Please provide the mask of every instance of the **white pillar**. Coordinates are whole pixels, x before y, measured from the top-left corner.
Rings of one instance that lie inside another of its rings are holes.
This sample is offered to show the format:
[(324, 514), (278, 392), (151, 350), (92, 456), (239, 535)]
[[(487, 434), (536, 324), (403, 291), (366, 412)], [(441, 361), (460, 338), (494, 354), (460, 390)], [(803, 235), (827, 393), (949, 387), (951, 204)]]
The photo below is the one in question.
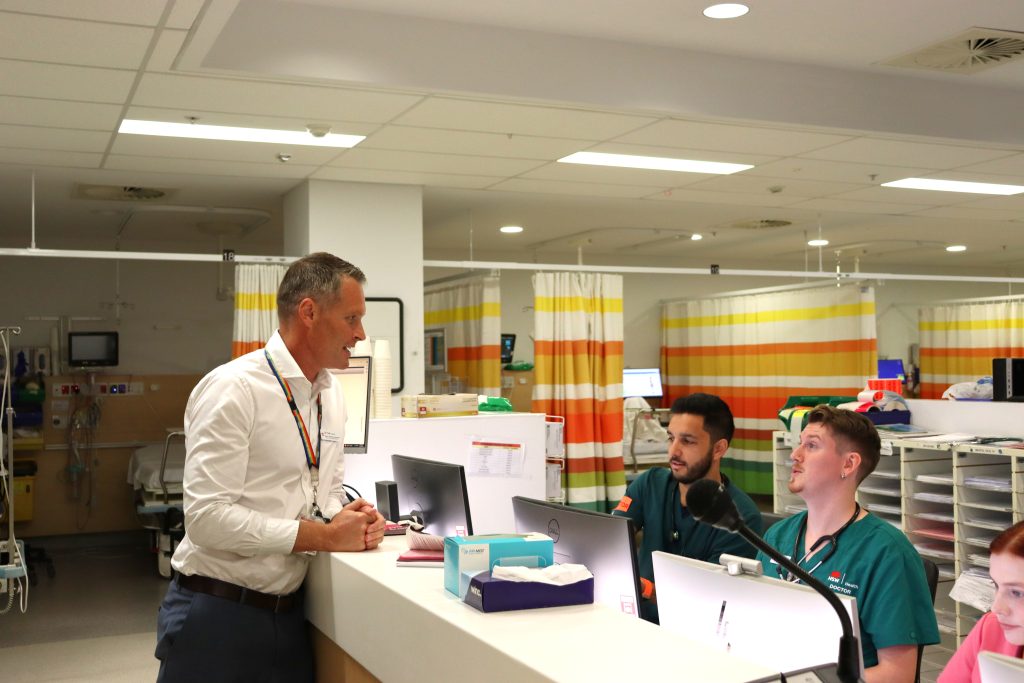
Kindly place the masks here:
[[(284, 251), (286, 255), (299, 256), (318, 251), (328, 251), (356, 265), (367, 275), (366, 291), (367, 298), (390, 297), (401, 299), (404, 311), (403, 394), (422, 393), (424, 388), (423, 343), (423, 298), (422, 189), (417, 186), (307, 180), (289, 192), (284, 198)], [(393, 341), (391, 351), (394, 377), (397, 385), (399, 352)], [(399, 394), (393, 394), (392, 415), (400, 415)], [(371, 339), (376, 338), (371, 319), (366, 332)]]

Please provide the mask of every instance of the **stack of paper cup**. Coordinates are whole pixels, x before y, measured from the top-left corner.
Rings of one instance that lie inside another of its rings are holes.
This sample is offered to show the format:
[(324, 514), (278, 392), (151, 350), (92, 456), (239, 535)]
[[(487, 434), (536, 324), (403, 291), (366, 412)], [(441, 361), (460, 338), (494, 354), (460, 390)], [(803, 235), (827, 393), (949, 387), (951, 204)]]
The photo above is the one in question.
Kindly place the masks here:
[(377, 418), (390, 418), (392, 413), (391, 387), (392, 381), (392, 370), (389, 340), (376, 340), (374, 344), (373, 367), (373, 416)]
[(370, 341), (365, 339), (357, 342), (353, 348), (352, 355), (355, 356), (361, 356), (372, 357), (372, 346)]

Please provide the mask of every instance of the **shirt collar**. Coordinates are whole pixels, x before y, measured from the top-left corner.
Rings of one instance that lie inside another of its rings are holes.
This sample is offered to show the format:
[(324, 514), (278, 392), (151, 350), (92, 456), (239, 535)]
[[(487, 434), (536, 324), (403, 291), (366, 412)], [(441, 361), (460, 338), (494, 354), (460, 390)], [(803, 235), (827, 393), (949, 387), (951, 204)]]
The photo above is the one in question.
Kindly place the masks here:
[[(307, 379), (288, 349), (278, 331), (275, 331), (267, 343), (265, 347), (272, 357), (280, 375), (291, 383), (299, 380), (308, 383)], [(318, 393), (330, 387), (332, 383), (332, 375), (327, 369), (320, 369), (310, 389), (311, 394)]]

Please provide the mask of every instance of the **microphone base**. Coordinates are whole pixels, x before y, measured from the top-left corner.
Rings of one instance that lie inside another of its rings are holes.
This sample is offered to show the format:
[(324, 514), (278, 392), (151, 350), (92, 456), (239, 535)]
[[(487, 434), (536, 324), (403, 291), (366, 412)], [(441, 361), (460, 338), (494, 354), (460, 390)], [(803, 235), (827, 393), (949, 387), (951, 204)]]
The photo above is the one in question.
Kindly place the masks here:
[[(849, 683), (849, 679), (845, 679), (839, 675), (837, 664), (828, 664), (819, 666), (781, 674), (777, 680), (780, 683)], [(863, 678), (858, 677), (853, 680), (857, 683), (863, 683)]]

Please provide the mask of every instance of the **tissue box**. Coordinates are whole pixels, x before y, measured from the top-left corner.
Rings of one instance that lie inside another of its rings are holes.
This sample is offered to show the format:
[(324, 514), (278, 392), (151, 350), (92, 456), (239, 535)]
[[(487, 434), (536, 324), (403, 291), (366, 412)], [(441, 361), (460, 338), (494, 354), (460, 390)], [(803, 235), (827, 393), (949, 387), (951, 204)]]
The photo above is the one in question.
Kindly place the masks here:
[(424, 394), (412, 396), (403, 396), (401, 400), (401, 411), (402, 417), (422, 418), (427, 417), (442, 417), (478, 415), (478, 394), (458, 393), (460, 394), (430, 395)]
[(489, 572), (495, 565), (545, 567), (553, 564), (553, 540), (540, 532), (523, 534), (502, 534), (446, 537), (444, 544), (444, 585), (446, 590), (461, 598), (467, 594), (471, 577), (481, 572)]
[(539, 582), (517, 582), (493, 578), (488, 570), (472, 577), (464, 601), (471, 606), (483, 612), (492, 612), (594, 603), (594, 581), (593, 577), (563, 586), (557, 586)]

